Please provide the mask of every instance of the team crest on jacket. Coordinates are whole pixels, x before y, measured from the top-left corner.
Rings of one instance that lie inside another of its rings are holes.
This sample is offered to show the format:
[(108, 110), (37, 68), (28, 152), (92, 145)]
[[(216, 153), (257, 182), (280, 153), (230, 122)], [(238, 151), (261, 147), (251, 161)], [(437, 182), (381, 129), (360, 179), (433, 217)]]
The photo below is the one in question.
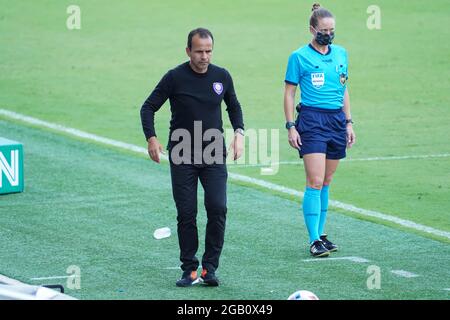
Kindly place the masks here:
[(213, 85), (213, 89), (216, 93), (216, 94), (220, 95), (223, 91), (223, 84), (219, 82), (214, 82)]
[(311, 73), (311, 81), (314, 88), (319, 89), (324, 85), (325, 79), (325, 74), (322, 72), (318, 73)]

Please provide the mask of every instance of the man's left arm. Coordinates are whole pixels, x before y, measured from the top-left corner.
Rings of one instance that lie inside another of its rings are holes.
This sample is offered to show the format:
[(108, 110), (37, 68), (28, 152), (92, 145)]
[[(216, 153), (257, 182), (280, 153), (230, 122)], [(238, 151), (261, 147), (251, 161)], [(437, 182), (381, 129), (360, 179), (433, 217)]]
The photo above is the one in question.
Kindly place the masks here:
[(228, 86), (226, 91), (224, 95), (224, 100), (227, 106), (227, 110), (231, 124), (235, 132), (234, 136), (233, 141), (230, 146), (233, 150), (233, 160), (236, 160), (240, 158), (243, 152), (244, 146), (244, 127), (242, 109), (235, 92), (233, 81), (231, 76), (227, 71), (228, 82)]

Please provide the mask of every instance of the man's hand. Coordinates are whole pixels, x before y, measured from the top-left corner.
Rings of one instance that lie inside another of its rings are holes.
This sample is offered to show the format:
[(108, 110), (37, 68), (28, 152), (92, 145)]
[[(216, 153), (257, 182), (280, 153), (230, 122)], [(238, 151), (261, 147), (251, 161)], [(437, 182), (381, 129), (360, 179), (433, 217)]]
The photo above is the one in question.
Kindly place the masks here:
[(300, 149), (300, 147), (302, 144), (300, 136), (296, 128), (295, 127), (291, 127), (288, 132), (288, 140), (290, 145), (294, 148), (298, 150)]
[(159, 154), (162, 153), (164, 154), (162, 145), (159, 142), (155, 136), (148, 138), (148, 153), (151, 159), (155, 162), (160, 163), (160, 158)]
[(350, 123), (348, 124), (347, 125), (347, 147), (350, 148), (356, 143), (356, 136), (353, 130), (352, 124)]
[(243, 135), (239, 133), (235, 133), (233, 141), (230, 146), (230, 147), (228, 148), (233, 150), (233, 160), (235, 161), (241, 157), (243, 152), (244, 144), (244, 137)]

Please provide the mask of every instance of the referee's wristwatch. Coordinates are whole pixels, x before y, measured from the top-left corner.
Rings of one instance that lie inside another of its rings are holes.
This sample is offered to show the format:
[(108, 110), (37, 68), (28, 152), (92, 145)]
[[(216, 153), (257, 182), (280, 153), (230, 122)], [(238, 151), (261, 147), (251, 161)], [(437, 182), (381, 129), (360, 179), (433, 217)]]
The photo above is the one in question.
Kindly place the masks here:
[(291, 122), (290, 121), (286, 122), (286, 126), (285, 124), (286, 129), (288, 129), (288, 131), (291, 127), (295, 127), (295, 122)]

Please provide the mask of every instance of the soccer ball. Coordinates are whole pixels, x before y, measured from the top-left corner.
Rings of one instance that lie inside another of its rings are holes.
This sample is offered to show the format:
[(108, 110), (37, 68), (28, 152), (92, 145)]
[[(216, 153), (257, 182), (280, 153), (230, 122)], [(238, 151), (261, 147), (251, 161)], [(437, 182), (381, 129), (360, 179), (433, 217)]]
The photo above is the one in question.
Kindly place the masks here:
[(305, 290), (300, 290), (293, 293), (289, 296), (287, 300), (319, 300), (319, 298), (313, 293), (309, 291)]

